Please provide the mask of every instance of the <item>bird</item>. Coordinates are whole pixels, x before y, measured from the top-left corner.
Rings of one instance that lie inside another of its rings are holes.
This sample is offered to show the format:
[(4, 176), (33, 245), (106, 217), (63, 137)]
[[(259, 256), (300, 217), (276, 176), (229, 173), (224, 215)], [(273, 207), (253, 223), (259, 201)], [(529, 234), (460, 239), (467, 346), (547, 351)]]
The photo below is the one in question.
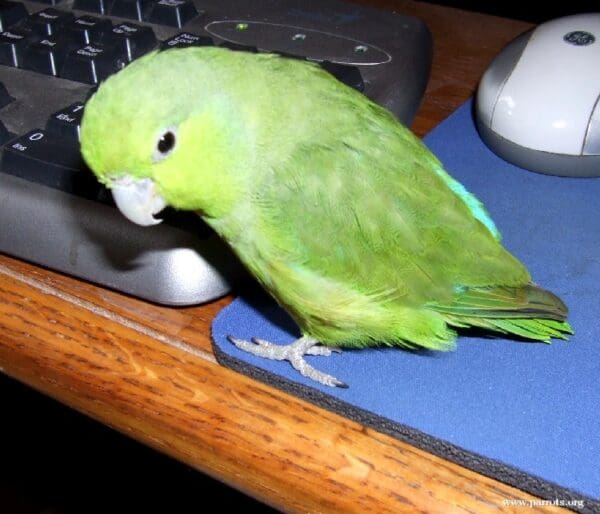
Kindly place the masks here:
[(457, 331), (472, 327), (500, 335), (550, 343), (553, 338), (566, 339), (574, 332), (567, 321), (568, 309), (558, 296), (534, 283), (525, 265), (503, 247), (499, 230), (481, 202), (446, 171), (438, 159), (415, 134), (386, 109), (338, 80), (316, 64), (271, 53), (252, 53), (216, 47), (188, 47), (149, 52), (104, 81), (85, 105), (81, 128), (81, 153), (98, 180), (111, 190), (118, 209), (133, 222), (148, 226), (162, 221), (156, 217), (165, 206), (197, 213), (233, 250), (249, 272), (299, 326), (300, 338), (285, 346), (256, 337), (246, 341), (231, 335), (228, 339), (240, 349), (265, 358), (289, 361), (301, 374), (326, 386), (348, 387), (346, 382), (320, 371), (306, 361), (305, 355), (328, 355), (341, 349), (379, 346), (446, 351), (456, 348)]

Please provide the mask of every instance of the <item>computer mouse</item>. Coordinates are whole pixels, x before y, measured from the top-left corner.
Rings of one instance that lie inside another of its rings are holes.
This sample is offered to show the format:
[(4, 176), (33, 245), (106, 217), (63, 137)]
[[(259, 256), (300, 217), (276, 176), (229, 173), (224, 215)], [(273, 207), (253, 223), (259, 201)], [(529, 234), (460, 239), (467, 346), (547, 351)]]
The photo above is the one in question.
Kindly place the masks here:
[(485, 143), (502, 158), (523, 168), (547, 174), (577, 177), (591, 177), (600, 175), (600, 13), (588, 13), (559, 18), (544, 23), (516, 38), (497, 55), (484, 74), (478, 87), (475, 106), (475, 118), (478, 130)]

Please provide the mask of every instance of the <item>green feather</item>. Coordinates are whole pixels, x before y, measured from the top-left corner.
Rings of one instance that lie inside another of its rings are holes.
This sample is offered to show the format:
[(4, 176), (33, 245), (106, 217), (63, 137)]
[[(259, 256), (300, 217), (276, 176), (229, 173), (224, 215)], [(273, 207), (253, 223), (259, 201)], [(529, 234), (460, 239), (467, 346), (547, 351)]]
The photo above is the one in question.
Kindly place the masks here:
[[(572, 331), (566, 321), (567, 309), (557, 297), (531, 284), (531, 278), (525, 266), (501, 245), (498, 230), (480, 202), (446, 172), (432, 153), (387, 111), (341, 83), (315, 64), (263, 54), (249, 54), (216, 48), (187, 48), (155, 53), (142, 58), (102, 84), (86, 107), (82, 128), (82, 153), (100, 180), (109, 185), (116, 176), (149, 177), (168, 204), (180, 209), (196, 210), (232, 248), (265, 289), (292, 315), (303, 333), (327, 344), (361, 347), (378, 344), (444, 350), (453, 349), (457, 328), (473, 326), (535, 340), (562, 338)], [(168, 126), (177, 131), (177, 145), (169, 157), (159, 161), (152, 159), (157, 137)]]

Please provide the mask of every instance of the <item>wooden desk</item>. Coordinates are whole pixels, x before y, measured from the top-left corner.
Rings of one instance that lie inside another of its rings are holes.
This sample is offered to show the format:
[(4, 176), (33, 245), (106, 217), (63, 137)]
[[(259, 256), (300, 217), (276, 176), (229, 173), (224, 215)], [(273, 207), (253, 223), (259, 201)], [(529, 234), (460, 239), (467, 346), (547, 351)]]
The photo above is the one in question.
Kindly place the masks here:
[[(156, 306), (0, 255), (0, 370), (120, 431), (280, 509), (295, 512), (491, 512), (515, 510), (502, 502), (508, 498), (533, 499), (527, 494), (477, 474), (219, 366), (213, 357), (209, 335), (210, 320), (232, 299), (228, 297), (209, 305), (186, 308), (167, 308)], [(482, 72), (499, 49), (529, 24), (408, 1), (362, 0), (369, 4), (423, 17), (431, 30), (435, 40), (434, 67), (424, 103), (413, 126), (421, 137), (471, 96)]]

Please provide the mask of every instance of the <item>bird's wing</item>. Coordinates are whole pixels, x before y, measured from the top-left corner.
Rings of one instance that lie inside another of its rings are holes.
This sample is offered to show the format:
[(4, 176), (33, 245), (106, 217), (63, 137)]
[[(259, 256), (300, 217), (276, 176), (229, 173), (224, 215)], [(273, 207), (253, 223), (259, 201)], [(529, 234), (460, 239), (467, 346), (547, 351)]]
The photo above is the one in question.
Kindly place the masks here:
[(294, 153), (279, 167), (256, 195), (259, 206), (261, 230), (273, 244), (273, 257), (291, 265), (335, 279), (364, 294), (393, 296), (411, 305), (420, 305), (428, 301), (445, 302), (460, 286), (519, 285), (529, 281), (529, 275), (523, 266), (500, 245), (495, 234), (475, 213), (462, 194), (454, 187), (438, 162), (419, 141), (396, 123), (347, 132), (341, 137), (299, 144)]

